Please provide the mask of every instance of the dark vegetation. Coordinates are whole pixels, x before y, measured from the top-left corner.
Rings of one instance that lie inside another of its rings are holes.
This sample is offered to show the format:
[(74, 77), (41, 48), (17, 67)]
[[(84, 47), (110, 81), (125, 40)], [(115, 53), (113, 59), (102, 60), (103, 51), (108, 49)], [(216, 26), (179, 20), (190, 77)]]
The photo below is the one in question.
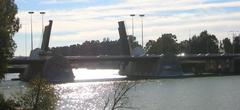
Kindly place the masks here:
[(7, 59), (12, 58), (15, 50), (16, 49), (16, 45), (13, 39), (13, 35), (19, 30), (20, 26), (19, 22), (19, 18), (16, 18), (15, 16), (17, 13), (17, 6), (14, 2), (14, 0), (0, 0), (0, 78), (1, 80), (4, 76), (5, 71), (6, 73), (7, 63)]
[(87, 41), (86, 41), (80, 45), (80, 44), (73, 45), (61, 47), (52, 48), (51, 50), (56, 53), (58, 53), (65, 56), (74, 56), (81, 55), (85, 56), (90, 55), (119, 55), (120, 53), (120, 46), (119, 48), (120, 42), (118, 41), (111, 41), (108, 39), (103, 39), (103, 41), (101, 42), (97, 40)]
[(2, 94), (0, 94), (0, 110), (55, 110), (56, 105), (59, 98), (59, 94), (58, 93), (54, 91), (54, 89), (53, 85), (52, 85), (45, 80), (39, 77), (36, 77), (36, 78), (30, 81), (27, 86), (26, 90), (23, 94), (17, 93), (12, 97), (6, 100)]
[[(80, 44), (73, 45), (61, 47), (54, 47), (50, 49), (55, 53), (57, 53), (66, 56), (78, 56), (80, 55), (85, 56), (94, 55), (92, 56), (99, 55), (120, 55), (121, 53), (120, 41), (118, 40), (112, 41), (108, 38), (104, 38), (102, 42), (101, 42), (98, 40), (85, 41), (84, 43)], [(130, 46), (135, 47), (139, 46), (138, 42), (136, 42), (136, 38), (132, 36), (129, 36), (129, 39), (132, 45)]]
[[(231, 42), (229, 38), (226, 38), (222, 40), (223, 41), (218, 40), (216, 36), (212, 34), (210, 34), (206, 31), (202, 31), (199, 35), (195, 35), (191, 38), (187, 40), (182, 41), (178, 43), (177, 40), (177, 36), (173, 34), (169, 33), (168, 34), (164, 34), (156, 40), (149, 40), (146, 44), (144, 48), (147, 54), (156, 54), (154, 55), (163, 54), (177, 54), (181, 53), (192, 54), (197, 54), (202, 53), (200, 54), (213, 53), (240, 53), (240, 36), (235, 37), (233, 42)], [(80, 44), (73, 45), (61, 47), (56, 47), (50, 48), (53, 52), (61, 54), (65, 56), (84, 56), (105, 55), (121, 55), (121, 51), (120, 42), (119, 40), (112, 41), (108, 38), (104, 38), (101, 42), (99, 40), (85, 41), (84, 43)], [(131, 43), (131, 47), (133, 48), (139, 46), (140, 46), (136, 40), (136, 37), (132, 36), (128, 36)]]
[(14, 100), (8, 99), (6, 100), (2, 94), (0, 94), (0, 110), (15, 110), (15, 106), (16, 107), (20, 105), (16, 104)]
[[(14, 17), (17, 13), (17, 6), (14, 2), (14, 0), (0, 0), (0, 81), (3, 77), (4, 79), (4, 74), (7, 70), (7, 60), (13, 57), (14, 52), (16, 48), (16, 45), (13, 39), (13, 35), (19, 30), (20, 26), (19, 22), (19, 18)], [(4, 99), (4, 95), (0, 94), (0, 110), (14, 110), (14, 107), (17, 105), (14, 100), (7, 99)]]
[[(4, 73), (6, 72), (7, 68), (7, 59), (11, 58), (13, 55), (16, 45), (12, 38), (14, 34), (14, 33), (18, 31), (20, 27), (19, 24), (19, 19), (14, 16), (17, 14), (17, 7), (13, 0), (1, 0), (0, 3), (0, 81), (3, 77), (4, 79)], [(8, 109), (6, 110), (11, 110), (15, 109), (12, 107), (16, 105), (15, 104), (13, 100), (6, 100), (2, 94), (0, 94), (0, 109), (3, 110)]]
[(59, 98), (59, 94), (58, 93), (54, 91), (54, 87), (44, 79), (43, 79), (39, 77), (34, 78), (36, 79), (31, 80), (28, 84), (26, 92), (23, 93), (25, 94), (17, 94), (15, 97), (16, 102), (19, 106), (20, 108), (32, 110), (55, 110), (56, 105)]
[(114, 85), (114, 89), (113, 92), (109, 93), (106, 100), (104, 101), (104, 105), (103, 110), (112, 110), (125, 109), (123, 110), (130, 109), (135, 109), (135, 108), (130, 106), (129, 104), (129, 100), (130, 100), (128, 96), (128, 94), (132, 88), (133, 88), (139, 83), (137, 82), (116, 82), (112, 85)]

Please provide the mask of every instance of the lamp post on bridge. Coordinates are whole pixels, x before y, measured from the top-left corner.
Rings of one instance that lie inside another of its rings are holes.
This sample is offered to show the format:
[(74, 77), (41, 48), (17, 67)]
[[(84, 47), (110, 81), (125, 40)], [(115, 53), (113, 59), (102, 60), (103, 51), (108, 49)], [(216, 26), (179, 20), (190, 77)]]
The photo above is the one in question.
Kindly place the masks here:
[(43, 17), (46, 12), (40, 12), (40, 13), (42, 16), (42, 37), (43, 35), (43, 30), (44, 32), (43, 26), (44, 28), (44, 21), (43, 23), (44, 19)]
[(34, 14), (34, 12), (28, 12), (31, 16), (31, 22), (30, 20), (31, 24), (31, 52), (33, 49), (33, 33), (32, 30), (33, 32), (32, 27), (32, 14)]
[(143, 14), (138, 15), (141, 17), (141, 22), (142, 34), (142, 49), (144, 47), (143, 42), (143, 17), (146, 15)]
[(132, 18), (132, 36), (134, 36), (134, 18), (135, 14), (130, 14), (130, 15)]

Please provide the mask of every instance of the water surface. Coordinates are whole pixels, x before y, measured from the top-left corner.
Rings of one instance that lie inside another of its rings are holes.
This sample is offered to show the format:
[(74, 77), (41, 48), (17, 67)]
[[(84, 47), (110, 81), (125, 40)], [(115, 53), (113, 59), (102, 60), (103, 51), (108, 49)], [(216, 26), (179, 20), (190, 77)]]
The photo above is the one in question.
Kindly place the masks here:
[[(128, 92), (127, 96), (129, 97), (128, 106), (133, 107), (139, 110), (240, 110), (240, 76), (225, 76), (223, 77), (210, 77), (194, 78), (172, 79), (141, 80), (139, 80), (137, 85)], [(68, 83), (60, 84), (55, 85), (56, 91), (60, 93), (60, 100), (57, 107), (58, 110), (77, 110), (81, 109), (86, 110), (100, 110), (104, 107), (104, 102), (110, 94), (114, 92), (116, 83), (124, 83), (127, 81), (118, 81), (84, 82), (79, 82), (79, 80), (102, 78), (106, 77), (109, 78), (123, 78), (117, 75), (118, 70), (97, 70), (77, 69), (73, 70), (75, 75), (76, 81), (72, 83)], [(10, 96), (12, 96), (8, 94), (15, 91), (22, 91), (25, 87), (25, 83), (18, 81), (12, 81), (4, 80), (0, 85), (0, 91)], [(94, 74), (94, 77), (90, 76)]]

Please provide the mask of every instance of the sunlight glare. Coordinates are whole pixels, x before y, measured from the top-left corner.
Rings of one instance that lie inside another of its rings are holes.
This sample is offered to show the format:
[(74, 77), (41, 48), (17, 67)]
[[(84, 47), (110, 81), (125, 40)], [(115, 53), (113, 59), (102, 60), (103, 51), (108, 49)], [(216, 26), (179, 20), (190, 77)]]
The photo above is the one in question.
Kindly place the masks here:
[(77, 69), (73, 69), (74, 77), (75, 75), (75, 80), (84, 80), (99, 79), (106, 79), (121, 78), (125, 78), (125, 76), (121, 76), (118, 74), (119, 70), (117, 69), (89, 69), (83, 68), (79, 68)]

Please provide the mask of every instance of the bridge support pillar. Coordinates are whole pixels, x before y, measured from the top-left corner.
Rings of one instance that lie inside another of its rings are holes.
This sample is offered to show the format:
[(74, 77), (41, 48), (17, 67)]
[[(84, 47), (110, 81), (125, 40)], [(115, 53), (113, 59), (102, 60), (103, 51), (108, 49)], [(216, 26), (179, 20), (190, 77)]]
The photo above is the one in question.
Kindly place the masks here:
[(125, 75), (129, 77), (135, 77), (133, 78), (142, 77), (153, 77), (153, 78), (157, 77), (161, 77), (178, 76), (182, 76), (183, 74), (183, 72), (180, 64), (175, 56), (164, 56), (158, 60), (149, 59), (134, 61), (129, 62), (127, 66), (125, 68), (121, 68), (119, 74), (121, 75)]
[[(55, 55), (48, 55), (46, 56), (51, 58), (47, 58), (46, 61), (33, 63), (28, 65), (28, 66), (25, 72), (24, 73), (20, 75), (20, 79), (26, 81), (28, 81), (32, 79), (37, 76), (39, 76), (49, 81), (50, 82), (56, 83), (61, 82), (70, 82), (74, 81), (74, 76), (70, 64), (67, 59), (60, 55), (59, 55), (53, 54)], [(43, 56), (39, 56), (39, 52), (41, 52), (42, 51), (35, 50), (31, 52), (30, 58), (34, 58), (45, 57)]]
[(20, 74), (20, 79), (24, 81), (29, 81), (37, 76), (41, 76), (42, 72), (43, 72), (44, 62), (35, 62), (33, 63), (28, 65), (23, 73)]

